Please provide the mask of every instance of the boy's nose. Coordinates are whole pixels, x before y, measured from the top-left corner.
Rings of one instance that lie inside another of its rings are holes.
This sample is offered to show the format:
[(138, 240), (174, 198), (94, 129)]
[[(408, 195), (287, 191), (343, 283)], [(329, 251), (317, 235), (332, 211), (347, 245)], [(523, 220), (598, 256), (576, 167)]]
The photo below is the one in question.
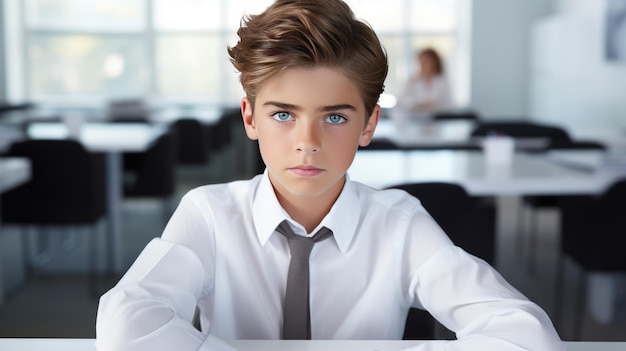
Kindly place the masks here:
[(307, 153), (313, 153), (318, 152), (320, 148), (319, 127), (312, 123), (303, 123), (297, 126), (296, 139), (296, 145), (297, 151)]

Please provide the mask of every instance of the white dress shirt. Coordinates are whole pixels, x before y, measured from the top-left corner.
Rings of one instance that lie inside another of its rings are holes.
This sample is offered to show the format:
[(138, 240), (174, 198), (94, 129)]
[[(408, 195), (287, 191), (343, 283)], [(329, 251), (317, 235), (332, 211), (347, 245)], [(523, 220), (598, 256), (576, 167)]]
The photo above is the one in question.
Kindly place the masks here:
[[(150, 242), (118, 284), (101, 297), (97, 318), (97, 350), (191, 350), (218, 349), (218, 340), (243, 339), (281, 339), (282, 307), (290, 256), (286, 238), (274, 230), (282, 220), (288, 219), (297, 235), (312, 235), (323, 226), (330, 228), (334, 236), (315, 245), (310, 258), (310, 299), (312, 339), (401, 339), (408, 309), (412, 306), (426, 309), (444, 325), (457, 333), (457, 341), (437, 341), (417, 346), (413, 350), (565, 350), (563, 345), (544, 311), (512, 287), (489, 265), (455, 246), (415, 198), (400, 190), (376, 190), (348, 179), (339, 198), (317, 229), (310, 233), (291, 219), (278, 202), (266, 172), (250, 180), (204, 186), (194, 189), (184, 196), (161, 237)], [(200, 308), (202, 332), (195, 329), (191, 323), (196, 306)]]
[[(453, 107), (452, 95), (450, 87), (445, 77), (439, 75), (434, 77), (428, 82), (422, 78), (414, 80), (408, 83), (403, 92), (399, 95), (396, 106), (391, 110), (391, 118), (398, 123), (406, 122), (408, 120), (415, 119), (419, 120), (430, 117), (437, 111), (449, 109)], [(427, 103), (433, 104), (430, 109), (420, 109), (415, 106)]]

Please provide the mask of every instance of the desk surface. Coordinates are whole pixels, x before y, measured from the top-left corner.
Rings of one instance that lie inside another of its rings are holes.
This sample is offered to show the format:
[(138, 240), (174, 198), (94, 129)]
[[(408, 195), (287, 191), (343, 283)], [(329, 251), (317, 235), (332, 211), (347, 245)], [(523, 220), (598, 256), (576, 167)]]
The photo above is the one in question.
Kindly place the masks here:
[(378, 124), (373, 137), (391, 140), (400, 147), (408, 148), (413, 147), (447, 145), (470, 146), (476, 145), (473, 141), (470, 141), (470, 134), (475, 125), (474, 121), (461, 120), (447, 121), (428, 121), (400, 124), (390, 120), (380, 120)]
[(476, 196), (570, 194), (596, 194), (601, 192), (617, 178), (625, 176), (626, 172), (592, 172), (564, 166), (553, 162), (545, 153), (529, 154), (516, 152), (511, 164), (506, 166), (491, 165), (486, 161), (482, 152), (462, 151), (407, 151), (389, 150), (367, 151), (358, 151), (352, 166), (348, 171), (351, 179), (378, 188), (383, 188), (404, 183), (433, 181), (454, 182), (462, 185), (470, 195)]
[[(399, 148), (406, 149), (414, 149), (450, 147), (457, 147), (472, 148), (481, 147), (483, 142), (483, 137), (472, 137), (471, 134), (476, 126), (476, 122), (471, 120), (430, 120), (416, 121), (401, 123), (395, 122), (389, 119), (380, 120), (373, 136), (374, 140), (379, 139), (385, 139), (394, 142)], [(546, 148), (548, 140), (546, 138), (530, 137), (525, 138), (515, 138), (515, 147), (520, 150), (534, 150)]]
[[(227, 342), (238, 350), (243, 351), (293, 351), (297, 350), (316, 351), (396, 351), (408, 348), (424, 342), (425, 341), (363, 341), (359, 340), (353, 341), (346, 340), (330, 341), (323, 340), (307, 341), (289, 341), (267, 340), (260, 341), (252, 340), (237, 340)], [(95, 351), (94, 339), (34, 339), (2, 338), (0, 342), (0, 350), (23, 351)], [(567, 342), (567, 351), (609, 351), (626, 350), (626, 342)]]
[[(162, 125), (154, 125), (143, 123), (94, 123), (91, 122), (83, 124), (75, 137), (83, 144), (88, 151), (95, 152), (141, 152), (146, 150), (157, 138), (165, 132), (166, 128)], [(32, 139), (63, 139), (71, 137), (70, 130), (66, 124), (57, 122), (44, 122), (42, 123), (33, 123), (29, 125), (27, 132), (28, 137)]]

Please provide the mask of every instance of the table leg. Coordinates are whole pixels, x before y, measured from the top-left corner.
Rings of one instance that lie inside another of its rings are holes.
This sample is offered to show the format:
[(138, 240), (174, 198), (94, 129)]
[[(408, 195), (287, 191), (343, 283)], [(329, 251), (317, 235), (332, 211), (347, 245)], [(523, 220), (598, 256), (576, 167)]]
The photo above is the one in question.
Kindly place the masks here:
[(109, 268), (110, 273), (120, 273), (122, 270), (122, 237), (121, 208), (123, 199), (121, 174), (122, 172), (122, 157), (121, 153), (115, 151), (107, 152), (107, 175), (106, 179), (107, 195), (108, 236), (107, 244), (108, 248)]
[[(3, 263), (1, 257), (0, 260), (0, 308), (4, 303), (4, 286), (3, 267)], [(1, 234), (1, 229), (0, 232)]]

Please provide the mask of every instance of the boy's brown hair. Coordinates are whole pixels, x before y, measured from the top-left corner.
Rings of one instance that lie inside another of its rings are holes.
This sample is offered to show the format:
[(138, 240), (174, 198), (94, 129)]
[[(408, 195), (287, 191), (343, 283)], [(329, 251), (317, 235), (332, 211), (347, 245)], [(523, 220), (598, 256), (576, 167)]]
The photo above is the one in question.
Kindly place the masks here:
[(356, 85), (363, 100), (366, 113), (370, 116), (383, 90), (388, 67), (386, 54), (372, 28), (364, 22), (357, 20), (349, 6), (340, 0), (277, 0), (261, 14), (244, 17), (238, 31), (239, 41), (235, 46), (227, 48), (231, 62), (240, 74), (240, 81), (253, 108), (258, 89), (266, 80), (285, 69), (296, 67), (312, 68), (321, 66), (339, 69)]

